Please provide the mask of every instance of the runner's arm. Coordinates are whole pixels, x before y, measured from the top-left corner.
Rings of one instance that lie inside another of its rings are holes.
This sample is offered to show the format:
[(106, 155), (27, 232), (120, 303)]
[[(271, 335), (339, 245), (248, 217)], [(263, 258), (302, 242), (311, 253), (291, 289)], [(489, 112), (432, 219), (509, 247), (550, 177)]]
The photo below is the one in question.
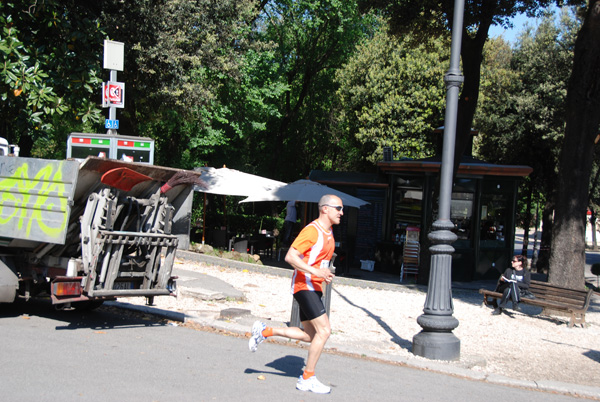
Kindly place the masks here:
[(318, 269), (313, 267), (306, 263), (303, 259), (303, 254), (294, 248), (290, 247), (285, 257), (285, 261), (289, 264), (294, 268), (302, 272), (310, 274), (310, 275), (322, 278), (328, 283), (332, 280), (333, 276), (332, 272), (327, 268)]

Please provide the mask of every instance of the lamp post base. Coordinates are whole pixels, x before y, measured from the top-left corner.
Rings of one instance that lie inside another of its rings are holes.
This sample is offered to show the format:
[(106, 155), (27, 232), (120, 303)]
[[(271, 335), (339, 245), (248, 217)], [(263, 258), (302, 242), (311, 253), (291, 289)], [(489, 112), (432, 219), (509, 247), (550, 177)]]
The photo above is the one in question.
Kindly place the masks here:
[(413, 337), (413, 354), (433, 360), (444, 360), (448, 361), (459, 360), (460, 356), (460, 341), (452, 332), (430, 332), (422, 331)]

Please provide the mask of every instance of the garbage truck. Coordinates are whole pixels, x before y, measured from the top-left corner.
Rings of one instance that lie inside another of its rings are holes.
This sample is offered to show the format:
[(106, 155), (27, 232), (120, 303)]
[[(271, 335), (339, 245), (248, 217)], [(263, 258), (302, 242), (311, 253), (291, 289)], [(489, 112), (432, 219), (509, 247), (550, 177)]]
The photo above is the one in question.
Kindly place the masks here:
[(73, 159), (51, 160), (15, 156), (0, 155), (0, 303), (11, 303), (19, 299), (28, 300), (35, 297), (49, 298), (56, 307), (75, 307), (94, 308), (106, 300), (139, 296), (149, 298), (164, 295), (175, 295), (176, 283), (172, 273), (176, 249), (188, 247), (193, 191), (193, 186), (200, 183), (199, 173), (142, 163), (130, 162), (91, 156), (81, 161)]

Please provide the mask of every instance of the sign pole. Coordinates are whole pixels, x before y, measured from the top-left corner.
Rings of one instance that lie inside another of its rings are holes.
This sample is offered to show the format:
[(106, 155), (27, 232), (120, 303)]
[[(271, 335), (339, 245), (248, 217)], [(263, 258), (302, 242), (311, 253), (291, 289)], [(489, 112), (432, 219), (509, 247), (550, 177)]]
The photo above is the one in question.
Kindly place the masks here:
[(117, 71), (123, 71), (124, 63), (124, 43), (108, 40), (104, 40), (104, 68), (110, 70), (110, 77), (108, 82), (102, 85), (102, 105), (109, 108), (109, 116), (105, 123), (105, 127), (108, 135), (118, 135), (117, 130), (120, 122), (116, 119), (116, 107), (124, 108), (124, 83), (117, 83)]
[[(111, 105), (109, 108), (109, 117), (108, 117), (110, 121), (118, 121), (116, 117), (116, 107)], [(117, 71), (115, 70), (110, 70), (109, 81), (113, 82), (117, 82)], [(118, 134), (116, 129), (108, 129), (107, 134), (110, 135), (116, 135)]]

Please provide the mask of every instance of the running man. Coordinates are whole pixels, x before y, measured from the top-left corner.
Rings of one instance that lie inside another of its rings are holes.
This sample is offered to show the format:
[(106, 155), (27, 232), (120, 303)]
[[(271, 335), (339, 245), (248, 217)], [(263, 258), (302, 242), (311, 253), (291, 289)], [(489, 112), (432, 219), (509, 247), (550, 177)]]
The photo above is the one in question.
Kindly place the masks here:
[(292, 293), (300, 308), (300, 319), (304, 329), (297, 327), (272, 328), (259, 321), (255, 322), (252, 329), (252, 336), (249, 341), (249, 349), (254, 353), (260, 343), (270, 336), (281, 336), (310, 343), (307, 360), (303, 374), (299, 378), (295, 388), (304, 391), (310, 391), (323, 394), (329, 393), (331, 388), (321, 383), (314, 374), (317, 363), (331, 332), (330, 323), (321, 298), (323, 294), (323, 282), (330, 284), (334, 276), (328, 266), (334, 252), (335, 246), (332, 230), (332, 225), (339, 224), (343, 211), (343, 204), (340, 198), (334, 195), (324, 195), (319, 202), (319, 217), (304, 228), (294, 241), (284, 259), (294, 268), (292, 283)]

